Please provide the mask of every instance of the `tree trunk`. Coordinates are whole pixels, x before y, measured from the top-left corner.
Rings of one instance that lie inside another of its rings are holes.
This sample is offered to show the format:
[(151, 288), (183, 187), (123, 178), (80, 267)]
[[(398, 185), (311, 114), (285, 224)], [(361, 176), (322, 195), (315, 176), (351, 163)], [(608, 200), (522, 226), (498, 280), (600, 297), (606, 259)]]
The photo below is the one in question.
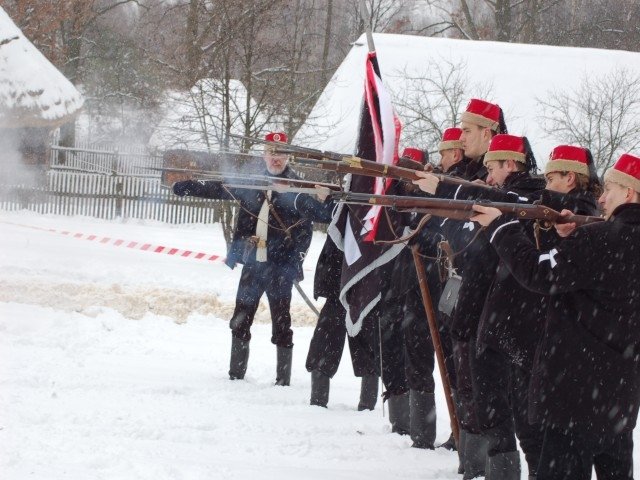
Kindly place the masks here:
[(187, 18), (185, 38), (187, 57), (187, 68), (188, 72), (185, 79), (186, 83), (185, 88), (191, 88), (198, 78), (198, 72), (200, 67), (201, 55), (198, 38), (199, 30), (198, 19), (198, 15), (200, 4), (200, 0), (190, 0)]
[(496, 3), (495, 17), (497, 32), (497, 41), (508, 42), (512, 40), (511, 24), (512, 20), (511, 15), (511, 0), (497, 0)]
[(524, 43), (537, 43), (537, 36), (539, 9), (539, 0), (528, 0), (526, 7), (526, 13), (527, 17), (524, 24), (524, 35), (523, 39)]
[(329, 51), (331, 35), (332, 26), (333, 8), (333, 0), (327, 0), (327, 13), (326, 17), (324, 43), (323, 47), (322, 60), (322, 73), (323, 85), (327, 83), (328, 79), (328, 74), (327, 67)]
[(464, 16), (468, 26), (468, 30), (467, 34), (474, 40), (479, 40), (480, 38), (479, 34), (469, 8), (468, 4), (466, 0), (461, 0), (461, 5), (463, 12)]

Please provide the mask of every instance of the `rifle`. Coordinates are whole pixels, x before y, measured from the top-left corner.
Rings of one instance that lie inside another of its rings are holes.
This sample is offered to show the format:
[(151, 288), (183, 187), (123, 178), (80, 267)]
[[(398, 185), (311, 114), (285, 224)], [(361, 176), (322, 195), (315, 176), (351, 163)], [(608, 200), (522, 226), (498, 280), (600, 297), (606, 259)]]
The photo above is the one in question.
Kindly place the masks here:
[[(421, 170), (416, 169), (380, 163), (355, 156), (320, 150), (277, 142), (271, 142), (257, 138), (232, 135), (233, 137), (271, 146), (274, 154), (288, 155), (291, 164), (344, 174), (350, 173), (356, 175), (387, 178), (399, 180), (411, 181), (421, 179), (416, 172)], [(430, 172), (443, 182), (458, 185), (492, 188), (485, 185), (478, 184), (447, 175)]]
[[(296, 152), (286, 147), (283, 149), (276, 148), (276, 152), (287, 153), (294, 155), (289, 161), (294, 165), (298, 165), (341, 173), (348, 173), (367, 176), (389, 178), (397, 180), (411, 181), (422, 179), (416, 172), (424, 170), (417, 168), (410, 168), (408, 162), (401, 166), (384, 164), (349, 155), (342, 155), (340, 160), (315, 157), (307, 153)], [(444, 174), (429, 172), (444, 183), (458, 185), (491, 188), (490, 186), (475, 183), (462, 179)], [(416, 162), (417, 166), (422, 166)]]
[(602, 217), (579, 215), (562, 216), (559, 212), (540, 204), (523, 204), (513, 203), (447, 199), (401, 196), (375, 195), (345, 192), (339, 195), (339, 201), (351, 204), (377, 205), (402, 211), (425, 213), (435, 216), (467, 221), (477, 213), (473, 209), (474, 204), (497, 208), (503, 213), (514, 215), (521, 220), (541, 220), (553, 224), (574, 223), (579, 226), (604, 221)]
[(149, 170), (183, 174), (203, 179), (204, 180), (224, 182), (234, 181), (247, 182), (242, 184), (232, 186), (236, 188), (263, 187), (265, 189), (273, 185), (273, 189), (289, 187), (304, 188), (312, 188), (317, 185), (330, 190), (339, 190), (340, 186), (334, 184), (309, 180), (298, 179), (260, 174), (250, 174), (235, 172), (214, 171), (193, 169), (166, 167), (142, 167)]

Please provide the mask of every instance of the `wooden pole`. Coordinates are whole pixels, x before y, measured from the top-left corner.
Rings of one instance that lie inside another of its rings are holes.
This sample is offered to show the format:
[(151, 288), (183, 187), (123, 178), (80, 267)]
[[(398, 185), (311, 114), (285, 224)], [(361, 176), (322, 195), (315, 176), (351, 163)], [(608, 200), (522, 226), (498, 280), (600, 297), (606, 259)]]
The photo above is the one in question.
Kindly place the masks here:
[(454, 400), (452, 394), (449, 376), (446, 368), (444, 356), (431, 295), (428, 287), (425, 269), (420, 255), (418, 251), (419, 247), (417, 244), (411, 247), (424, 307), (431, 336), (444, 389), (450, 418), (451, 429), (457, 445), (459, 444), (459, 425), (456, 413)]

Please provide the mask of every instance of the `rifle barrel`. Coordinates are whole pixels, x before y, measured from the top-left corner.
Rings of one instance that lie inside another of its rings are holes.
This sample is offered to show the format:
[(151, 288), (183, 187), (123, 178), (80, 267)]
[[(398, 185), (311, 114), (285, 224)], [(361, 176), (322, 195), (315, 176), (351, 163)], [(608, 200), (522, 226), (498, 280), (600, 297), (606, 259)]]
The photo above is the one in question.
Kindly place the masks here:
[[(367, 176), (390, 178), (400, 180), (412, 181), (422, 178), (415, 174), (416, 170), (404, 167), (379, 163), (375, 161), (329, 151), (324, 151), (295, 145), (269, 141), (259, 138), (230, 134), (231, 137), (274, 147), (274, 153), (278, 154), (289, 155), (293, 163), (303, 160), (313, 160), (327, 162), (346, 163), (346, 166), (359, 170), (344, 169), (344, 165), (333, 168), (327, 168), (327, 166), (319, 166), (323, 170), (331, 170), (341, 173), (349, 173)], [(435, 174), (443, 182), (451, 183), (459, 185), (470, 185), (488, 188), (492, 187), (477, 184), (443, 174)]]
[[(296, 154), (290, 160), (293, 165), (300, 164), (306, 167), (337, 172), (338, 173), (360, 175), (372, 177), (389, 178), (397, 180), (412, 181), (422, 179), (416, 172), (421, 171), (410, 168), (393, 165), (382, 164), (352, 156), (344, 156), (344, 158), (338, 161), (324, 158), (300, 157)], [(466, 180), (442, 174), (431, 173), (443, 182), (458, 185), (483, 188), (493, 188), (491, 186), (470, 182)]]
[(235, 180), (245, 181), (262, 182), (286, 185), (293, 185), (307, 187), (313, 187), (316, 185), (333, 190), (340, 190), (340, 186), (332, 183), (313, 181), (314, 180), (294, 179), (290, 178), (259, 174), (249, 174), (236, 172), (212, 171), (167, 167), (163, 168), (153, 167), (145, 167), (146, 169), (161, 171), (190, 174), (194, 176), (213, 181), (237, 181)]
[(602, 217), (579, 215), (563, 216), (558, 212), (544, 205), (497, 202), (477, 202), (470, 200), (459, 200), (432, 198), (401, 196), (373, 195), (358, 193), (345, 193), (340, 200), (347, 203), (369, 204), (376, 205), (408, 211), (415, 211), (425, 213), (432, 213), (433, 215), (461, 220), (467, 220), (475, 215), (473, 205), (482, 205), (497, 208), (503, 213), (516, 215), (517, 219), (530, 220), (542, 220), (557, 224), (570, 223), (581, 225), (602, 221)]

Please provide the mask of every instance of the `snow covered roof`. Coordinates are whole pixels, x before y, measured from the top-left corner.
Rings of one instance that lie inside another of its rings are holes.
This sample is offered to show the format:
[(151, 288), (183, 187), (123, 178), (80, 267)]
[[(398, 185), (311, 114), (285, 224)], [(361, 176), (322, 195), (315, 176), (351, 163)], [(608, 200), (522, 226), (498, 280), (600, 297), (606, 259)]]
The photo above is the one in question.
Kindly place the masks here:
[[(209, 78), (199, 80), (189, 91), (170, 91), (166, 93), (166, 99), (163, 105), (164, 116), (149, 140), (149, 145), (163, 150), (176, 149), (186, 149), (194, 151), (216, 151), (221, 148), (224, 137), (225, 114), (224, 105), (225, 85), (221, 80)], [(247, 107), (247, 90), (240, 80), (230, 80), (228, 88), (230, 101), (229, 111), (232, 134), (245, 135), (244, 120)], [(254, 100), (249, 98), (249, 108), (252, 115), (257, 117), (253, 123), (261, 127), (265, 122), (262, 115), (255, 112), (256, 106)]]
[(44, 56), (24, 35), (4, 10), (0, 6), (0, 127), (35, 127), (59, 125), (69, 120), (83, 105), (83, 98), (70, 81), (52, 64)]
[[(465, 64), (470, 84), (490, 86), (491, 93), (488, 99), (502, 105), (510, 134), (528, 136), (540, 167), (544, 164), (552, 148), (561, 142), (544, 134), (538, 118), (541, 112), (536, 98), (544, 98), (550, 90), (578, 89), (585, 75), (608, 73), (617, 68), (625, 68), (632, 73), (640, 74), (640, 53), (634, 52), (582, 48), (475, 41), (388, 34), (373, 34), (383, 81), (396, 99), (410, 88), (410, 77), (423, 77), (427, 67), (436, 63)], [(365, 57), (368, 51), (366, 39), (363, 35), (355, 44), (326, 87), (311, 113), (308, 121), (295, 136), (294, 143), (336, 152), (354, 153), (363, 89)], [(469, 89), (469, 97), (481, 96), (482, 92)], [(416, 145), (433, 151), (437, 145)], [(403, 121), (403, 109), (396, 104), (398, 114)], [(401, 147), (411, 146), (403, 143), (404, 134), (400, 139)], [(466, 108), (466, 97), (461, 108)]]

